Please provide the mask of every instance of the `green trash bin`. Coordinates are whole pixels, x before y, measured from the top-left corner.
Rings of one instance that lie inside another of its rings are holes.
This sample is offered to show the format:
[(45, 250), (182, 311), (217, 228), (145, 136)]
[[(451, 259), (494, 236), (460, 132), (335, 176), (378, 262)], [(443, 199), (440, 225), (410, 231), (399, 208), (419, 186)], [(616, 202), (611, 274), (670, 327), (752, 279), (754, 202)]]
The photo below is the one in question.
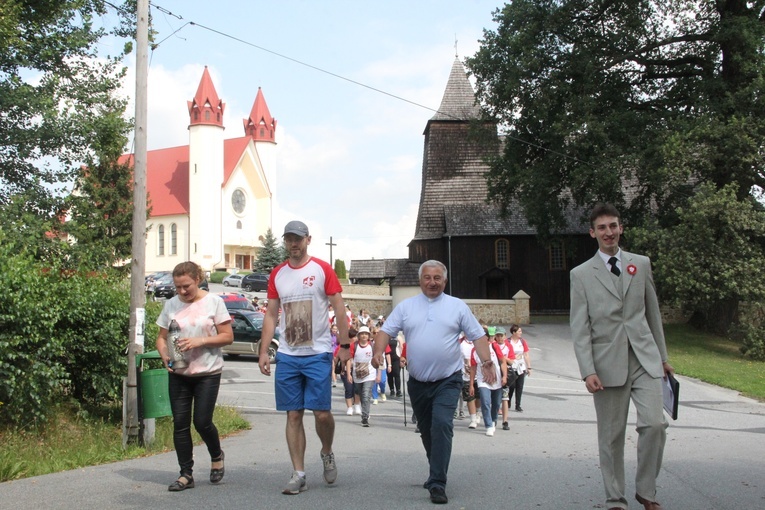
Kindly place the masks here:
[(144, 360), (160, 360), (160, 356), (157, 350), (146, 353), (136, 355), (136, 361), (139, 372), (139, 383), (141, 406), (143, 418), (154, 418), (172, 415), (170, 403), (168, 384), (168, 373), (165, 368), (151, 369), (144, 369)]

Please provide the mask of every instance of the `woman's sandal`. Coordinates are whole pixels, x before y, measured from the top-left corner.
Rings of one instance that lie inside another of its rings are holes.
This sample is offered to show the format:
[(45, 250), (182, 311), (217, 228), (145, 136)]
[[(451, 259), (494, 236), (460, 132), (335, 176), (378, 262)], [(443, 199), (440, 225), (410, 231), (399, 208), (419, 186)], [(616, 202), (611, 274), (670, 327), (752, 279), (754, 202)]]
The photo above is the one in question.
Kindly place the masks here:
[[(218, 483), (223, 479), (225, 472), (225, 466), (221, 465), (219, 469), (215, 468), (211, 468), (210, 473), (210, 482), (214, 484)], [(216, 459), (212, 459), (211, 462), (219, 462), (223, 463), (225, 456), (222, 450), (220, 457)]]
[(168, 491), (175, 492), (182, 491), (186, 489), (195, 488), (194, 478), (190, 475), (183, 474), (174, 482), (168, 486)]

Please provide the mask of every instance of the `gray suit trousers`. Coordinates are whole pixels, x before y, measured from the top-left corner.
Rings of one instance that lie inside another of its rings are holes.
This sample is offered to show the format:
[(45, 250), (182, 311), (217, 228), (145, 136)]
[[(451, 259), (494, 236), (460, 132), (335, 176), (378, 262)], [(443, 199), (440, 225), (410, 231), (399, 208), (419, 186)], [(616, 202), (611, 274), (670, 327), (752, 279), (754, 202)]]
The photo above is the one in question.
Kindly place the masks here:
[(656, 493), (656, 479), (660, 471), (668, 424), (663, 414), (662, 387), (662, 378), (652, 378), (640, 364), (632, 349), (629, 349), (629, 375), (625, 384), (619, 387), (608, 387), (594, 394), (594, 403), (597, 416), (600, 465), (607, 497), (607, 507), (619, 506), (627, 509), (627, 500), (625, 496), (624, 450), (626, 429), (630, 399), (634, 403), (637, 414), (637, 431), (638, 435), (637, 458), (636, 492), (648, 500), (654, 500)]

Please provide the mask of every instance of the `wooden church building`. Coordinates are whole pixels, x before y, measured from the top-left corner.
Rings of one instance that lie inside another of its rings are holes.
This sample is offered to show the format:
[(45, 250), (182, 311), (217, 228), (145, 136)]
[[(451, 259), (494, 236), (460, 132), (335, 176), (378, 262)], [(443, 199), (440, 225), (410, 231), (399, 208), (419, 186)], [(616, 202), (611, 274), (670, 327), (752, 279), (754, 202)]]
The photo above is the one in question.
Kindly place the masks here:
[[(503, 218), (497, 206), (489, 203), (486, 176), (489, 169), (486, 159), (500, 145), (486, 146), (470, 134), (476, 126), (471, 126), (481, 115), (472, 86), (460, 61), (455, 59), (438, 112), (429, 120), (425, 128), (421, 192), (415, 234), (409, 245), (409, 260), (386, 260), (384, 265), (352, 260), (349, 277), (354, 281), (389, 280), (391, 287), (417, 285), (416, 269), (424, 260), (435, 259), (444, 263), (448, 270), (447, 293), (463, 299), (511, 299), (520, 289), (530, 295), (530, 311), (567, 311), (569, 307), (569, 270), (592, 256), (598, 248), (587, 232), (589, 227), (572, 214), (567, 229), (547, 245), (542, 243), (519, 209), (511, 207), (510, 214)], [(375, 274), (365, 275), (362, 270), (366, 267), (375, 269)], [(492, 133), (496, 133), (496, 125), (485, 125)]]
[[(146, 272), (171, 270), (177, 263), (192, 259), (209, 272), (217, 268), (251, 269), (261, 245), (260, 239), (271, 226), (272, 194), (267, 177), (274, 174), (277, 122), (271, 115), (262, 92), (259, 87), (249, 117), (243, 120), (243, 137), (224, 139), (223, 115), (226, 105), (218, 96), (206, 66), (195, 96), (188, 102), (189, 126), (189, 145), (149, 151), (147, 155), (147, 186), (150, 214), (147, 224)], [(123, 159), (132, 159), (134, 155), (125, 155)]]

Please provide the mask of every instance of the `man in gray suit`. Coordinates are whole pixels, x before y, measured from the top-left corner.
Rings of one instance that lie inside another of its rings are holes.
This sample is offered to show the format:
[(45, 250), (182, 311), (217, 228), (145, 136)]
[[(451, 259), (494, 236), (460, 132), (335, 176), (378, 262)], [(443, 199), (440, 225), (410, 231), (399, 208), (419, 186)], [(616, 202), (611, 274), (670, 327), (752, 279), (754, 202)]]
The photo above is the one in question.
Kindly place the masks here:
[(597, 240), (599, 249), (594, 257), (570, 271), (571, 310), (570, 321), (575, 352), (582, 377), (589, 392), (593, 394), (597, 418), (600, 466), (604, 482), (607, 509), (626, 509), (628, 505), (625, 495), (624, 450), (627, 420), (630, 400), (634, 403), (637, 413), (638, 446), (637, 451), (636, 499), (648, 510), (663, 510), (656, 500), (656, 479), (660, 470), (666, 437), (667, 422), (663, 413), (662, 378), (675, 370), (669, 365), (660, 312), (649, 258), (621, 250), (618, 244), (623, 228), (618, 210), (612, 204), (597, 204), (590, 215), (590, 235)]

